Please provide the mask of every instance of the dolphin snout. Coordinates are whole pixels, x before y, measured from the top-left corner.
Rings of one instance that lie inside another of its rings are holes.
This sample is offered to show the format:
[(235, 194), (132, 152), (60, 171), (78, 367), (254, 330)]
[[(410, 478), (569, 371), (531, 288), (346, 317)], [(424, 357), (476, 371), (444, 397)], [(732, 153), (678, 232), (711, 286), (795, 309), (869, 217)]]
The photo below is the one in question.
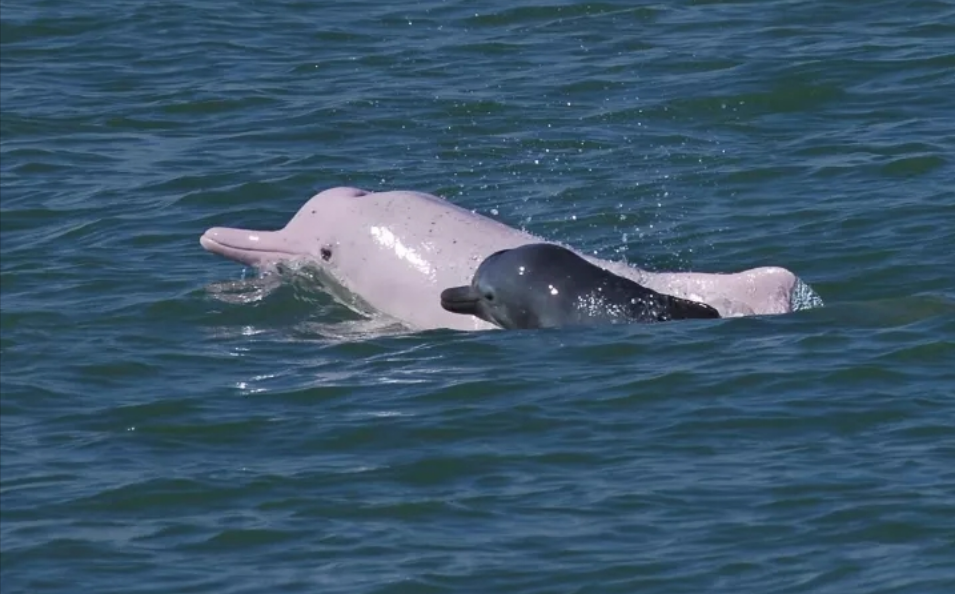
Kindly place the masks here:
[(449, 288), (442, 291), (440, 297), (442, 308), (453, 313), (478, 315), (481, 295), (470, 286), (455, 287)]
[(292, 242), (279, 231), (262, 231), (223, 227), (215, 227), (207, 230), (200, 238), (200, 245), (205, 249), (210, 252), (247, 265), (260, 267), (291, 259), (303, 255)]

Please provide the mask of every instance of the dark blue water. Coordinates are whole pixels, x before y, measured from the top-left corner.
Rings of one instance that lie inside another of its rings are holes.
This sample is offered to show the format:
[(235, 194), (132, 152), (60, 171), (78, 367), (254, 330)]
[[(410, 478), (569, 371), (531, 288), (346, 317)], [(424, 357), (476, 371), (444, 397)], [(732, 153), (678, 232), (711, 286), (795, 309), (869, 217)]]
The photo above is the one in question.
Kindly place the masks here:
[[(955, 5), (942, 1), (886, 2), (471, 3), (431, 0), (405, 5), (365, 2), (31, 3), (0, 1), (0, 365), (0, 592), (632, 593), (946, 593), (955, 591), (955, 54)], [(827, 307), (786, 315), (664, 325), (526, 332), (368, 332), (360, 316), (332, 300), (308, 273), (268, 280), (202, 250), (197, 239), (211, 225), (280, 228), (311, 194), (336, 185), (425, 191), (548, 238), (650, 269), (729, 272), (770, 264), (791, 269), (819, 292)]]

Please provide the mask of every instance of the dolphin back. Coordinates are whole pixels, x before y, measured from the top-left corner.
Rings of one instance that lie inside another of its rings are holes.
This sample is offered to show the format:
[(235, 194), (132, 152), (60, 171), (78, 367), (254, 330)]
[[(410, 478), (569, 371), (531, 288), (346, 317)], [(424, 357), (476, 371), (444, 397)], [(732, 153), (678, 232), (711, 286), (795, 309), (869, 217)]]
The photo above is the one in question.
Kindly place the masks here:
[(685, 299), (667, 295), (660, 294), (660, 303), (661, 307), (658, 319), (661, 321), (685, 319), (715, 319), (721, 317), (718, 311), (714, 308), (705, 304)]

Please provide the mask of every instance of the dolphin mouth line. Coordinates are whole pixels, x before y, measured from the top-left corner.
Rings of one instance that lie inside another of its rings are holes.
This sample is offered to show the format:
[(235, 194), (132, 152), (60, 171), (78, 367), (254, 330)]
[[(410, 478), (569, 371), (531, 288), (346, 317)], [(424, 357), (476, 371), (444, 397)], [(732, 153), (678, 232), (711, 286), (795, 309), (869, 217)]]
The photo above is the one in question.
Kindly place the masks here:
[(454, 287), (443, 290), (440, 295), (442, 308), (452, 313), (467, 314), (476, 315), (479, 298), (468, 286), (463, 287)]
[(245, 245), (239, 245), (215, 239), (204, 234), (200, 239), (201, 245), (210, 251), (215, 251), (215, 249), (209, 249), (210, 247), (225, 250), (266, 254), (279, 254), (293, 256), (302, 255), (298, 252), (276, 248), (260, 247), (252, 247)]
[(277, 237), (269, 233), (253, 239), (252, 236), (258, 233), (241, 230), (234, 230), (227, 228), (214, 228), (201, 235), (199, 243), (203, 248), (212, 253), (243, 264), (263, 269), (271, 268), (281, 262), (289, 262), (308, 259), (309, 255), (284, 241), (277, 240)]

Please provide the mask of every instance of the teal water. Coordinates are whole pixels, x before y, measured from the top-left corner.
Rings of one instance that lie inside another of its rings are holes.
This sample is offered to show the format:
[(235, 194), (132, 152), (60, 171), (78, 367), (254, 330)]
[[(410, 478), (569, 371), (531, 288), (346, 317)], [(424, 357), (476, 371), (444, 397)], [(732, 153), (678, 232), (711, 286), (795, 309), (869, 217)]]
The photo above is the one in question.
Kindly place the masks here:
[[(0, 592), (618, 593), (951, 593), (955, 588), (955, 5), (947, 1), (586, 2), (240, 2), (0, 2), (0, 364)], [(200, 249), (197, 238), (211, 225), (279, 228), (313, 192), (337, 185), (427, 191), (534, 233), (650, 269), (730, 271), (771, 264), (791, 269), (819, 292), (827, 307), (787, 315), (665, 325), (530, 332), (366, 333), (358, 315), (335, 303), (306, 273), (269, 281)]]

